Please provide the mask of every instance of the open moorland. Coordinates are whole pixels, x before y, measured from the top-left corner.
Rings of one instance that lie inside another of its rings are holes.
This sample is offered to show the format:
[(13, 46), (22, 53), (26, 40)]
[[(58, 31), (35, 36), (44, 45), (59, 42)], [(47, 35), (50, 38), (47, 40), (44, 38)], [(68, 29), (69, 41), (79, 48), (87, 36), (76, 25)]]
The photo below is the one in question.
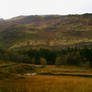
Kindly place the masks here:
[(31, 47), (35, 47), (42, 46), (40, 47), (58, 48), (75, 47), (84, 47), (85, 45), (89, 47), (92, 46), (92, 14), (83, 14), (81, 15), (53, 15), (35, 16), (20, 16), (6, 20), (2, 19), (0, 21), (0, 47), (12, 49), (15, 48)]

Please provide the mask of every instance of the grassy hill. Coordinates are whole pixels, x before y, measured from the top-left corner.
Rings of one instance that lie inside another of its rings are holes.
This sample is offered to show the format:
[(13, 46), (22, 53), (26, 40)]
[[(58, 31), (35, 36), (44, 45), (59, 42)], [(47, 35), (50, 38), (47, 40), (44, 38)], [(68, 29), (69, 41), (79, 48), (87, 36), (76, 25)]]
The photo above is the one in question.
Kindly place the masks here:
[(92, 44), (92, 14), (84, 14), (82, 15), (67, 15), (63, 16), (59, 15), (53, 15), (31, 16), (21, 16), (6, 20), (1, 19), (0, 22), (0, 47), (11, 48), (28, 47), (36, 47), (40, 46), (47, 47), (64, 47), (75, 46), (79, 46), (79, 47), (87, 45), (87, 46), (91, 46)]

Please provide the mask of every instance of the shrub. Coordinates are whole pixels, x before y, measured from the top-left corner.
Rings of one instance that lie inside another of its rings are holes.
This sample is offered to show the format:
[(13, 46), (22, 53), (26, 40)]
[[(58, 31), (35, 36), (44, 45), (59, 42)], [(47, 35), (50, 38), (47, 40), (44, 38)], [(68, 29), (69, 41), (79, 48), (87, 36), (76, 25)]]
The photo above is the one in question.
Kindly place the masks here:
[(32, 65), (20, 64), (15, 66), (14, 66), (9, 69), (9, 72), (14, 73), (23, 73), (36, 71), (35, 70), (36, 67)]

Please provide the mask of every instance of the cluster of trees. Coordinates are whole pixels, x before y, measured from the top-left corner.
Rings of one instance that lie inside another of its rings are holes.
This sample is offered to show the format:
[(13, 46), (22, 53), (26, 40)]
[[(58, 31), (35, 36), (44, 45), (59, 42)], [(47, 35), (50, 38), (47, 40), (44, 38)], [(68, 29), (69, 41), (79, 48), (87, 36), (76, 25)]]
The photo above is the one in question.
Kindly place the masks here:
[(0, 60), (6, 62), (13, 61), (11, 62), (22, 63), (28, 63), (33, 64), (52, 65), (74, 65), (78, 66), (85, 65), (90, 65), (88, 66), (92, 67), (92, 48), (70, 48), (58, 50), (46, 49), (40, 48), (42, 49), (34, 49), (30, 48), (32, 49), (26, 49), (12, 50), (8, 50), (0, 49)]

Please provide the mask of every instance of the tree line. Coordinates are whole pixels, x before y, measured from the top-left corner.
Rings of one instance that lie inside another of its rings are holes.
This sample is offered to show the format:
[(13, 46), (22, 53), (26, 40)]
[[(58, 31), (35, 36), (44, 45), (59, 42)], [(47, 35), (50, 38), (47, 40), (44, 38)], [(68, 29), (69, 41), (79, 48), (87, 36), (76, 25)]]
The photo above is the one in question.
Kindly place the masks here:
[(72, 65), (81, 66), (85, 65), (83, 66), (88, 66), (92, 67), (92, 48), (88, 48), (84, 47), (86, 48), (70, 48), (58, 50), (50, 49), (41, 48), (39, 49), (31, 49), (33, 48), (27, 49), (19, 49), (11, 50), (7, 50), (0, 48), (0, 61), (3, 62), (12, 62), (21, 63), (36, 64), (41, 65), (39, 64), (46, 65), (58, 65), (56, 66), (63, 65)]

